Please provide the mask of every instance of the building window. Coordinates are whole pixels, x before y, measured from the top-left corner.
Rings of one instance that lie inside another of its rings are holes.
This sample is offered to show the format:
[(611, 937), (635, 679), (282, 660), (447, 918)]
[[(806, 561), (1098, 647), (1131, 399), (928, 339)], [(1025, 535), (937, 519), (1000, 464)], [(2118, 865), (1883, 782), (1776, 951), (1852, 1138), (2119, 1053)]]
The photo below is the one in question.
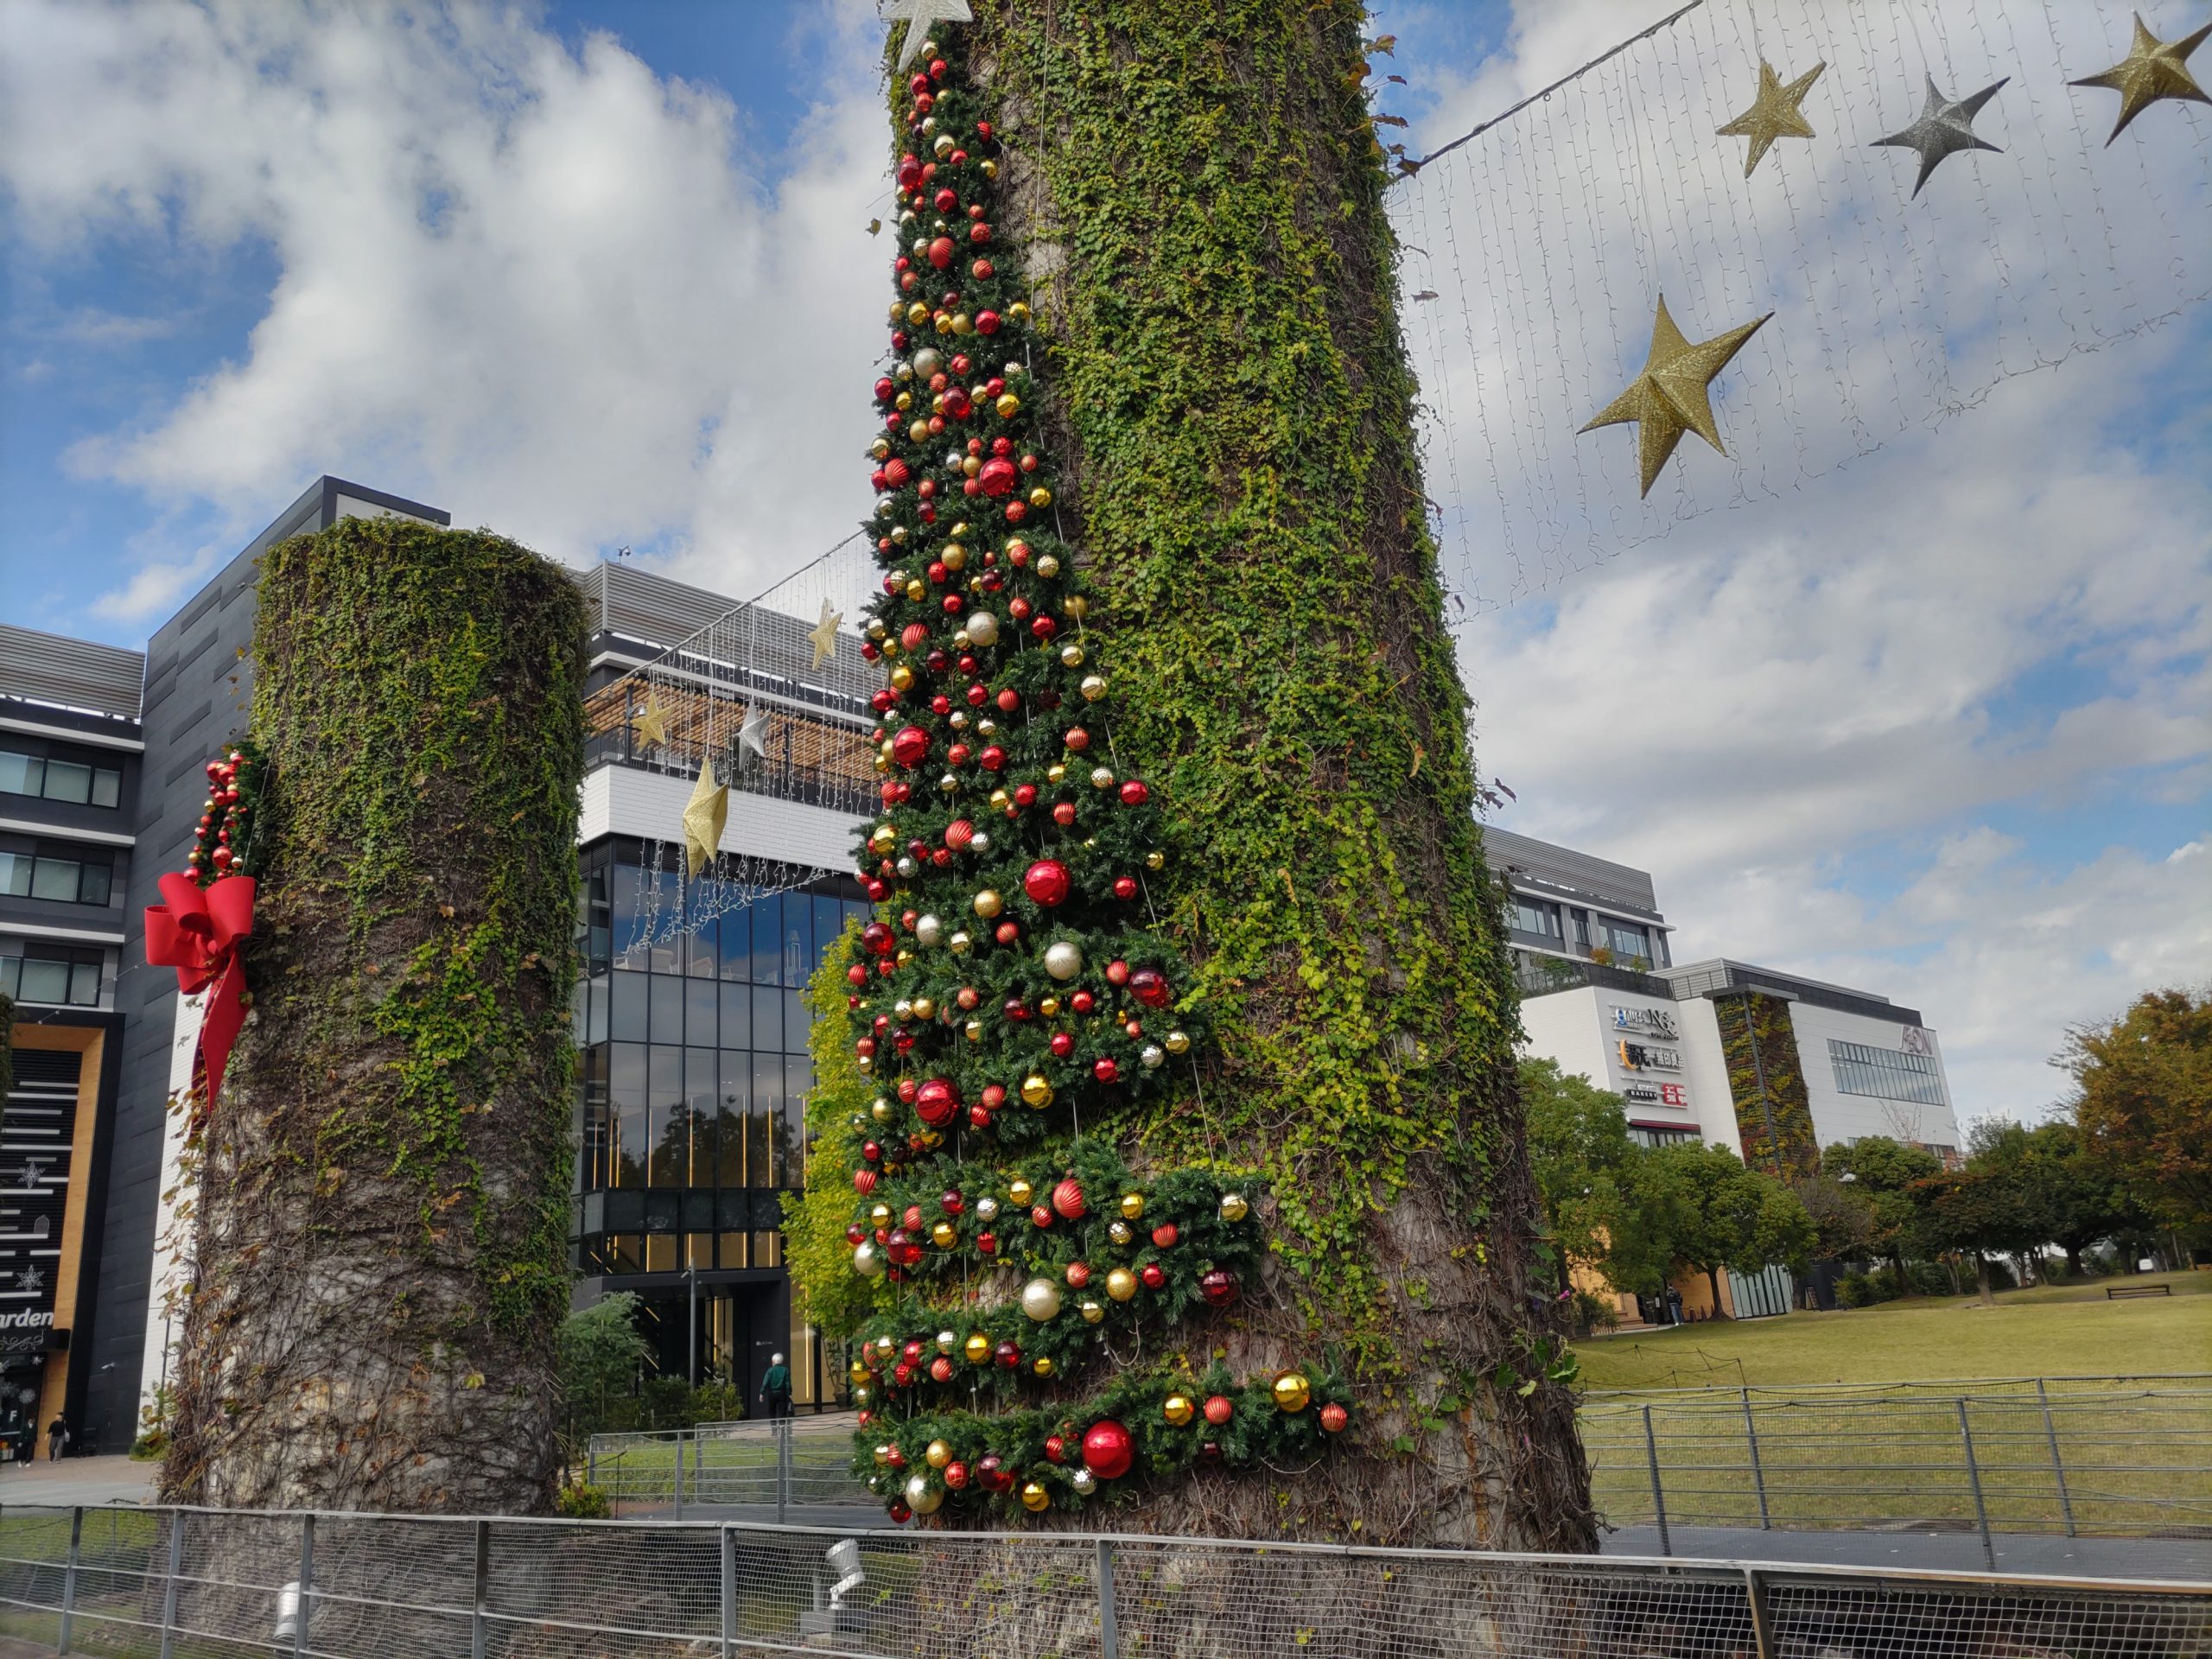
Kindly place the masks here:
[(1654, 1126), (1632, 1124), (1628, 1128), (1630, 1138), (1637, 1145), (1647, 1149), (1654, 1149), (1669, 1145), (1697, 1141), (1702, 1132), (1696, 1127)]
[(38, 942), (23, 942), (21, 955), (0, 956), (0, 992), (21, 1003), (99, 1007), (105, 954), (98, 950), (52, 945)]
[(112, 863), (105, 858), (88, 858), (74, 854), (60, 854), (41, 848), (38, 851), (0, 849), (0, 894), (104, 906), (110, 903), (112, 873)]
[(1509, 899), (1508, 922), (1515, 931), (1554, 940), (1560, 938), (1561, 932), (1558, 908), (1550, 904), (1523, 898), (1516, 894)]
[(1616, 958), (1624, 965), (1638, 963), (1648, 963), (1652, 960), (1649, 938), (1647, 930), (1640, 925), (1622, 923), (1600, 917), (1599, 925), (1607, 946)]
[(38, 755), (0, 748), (0, 792), (41, 798), (62, 803), (114, 808), (119, 804), (121, 774), (118, 770), (54, 755)]
[(1933, 1056), (1881, 1048), (1830, 1039), (1828, 1047), (1836, 1087), (1846, 1094), (1934, 1106), (1944, 1104), (1940, 1072)]

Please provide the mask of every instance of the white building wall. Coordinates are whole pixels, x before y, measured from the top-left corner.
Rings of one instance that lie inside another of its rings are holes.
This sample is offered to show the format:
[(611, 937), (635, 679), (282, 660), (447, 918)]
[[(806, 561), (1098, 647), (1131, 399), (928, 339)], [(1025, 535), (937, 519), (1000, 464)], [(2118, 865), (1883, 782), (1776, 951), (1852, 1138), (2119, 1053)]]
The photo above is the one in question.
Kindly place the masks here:
[(1694, 997), (1678, 1005), (1683, 1036), (1685, 1070), (1704, 1140), (1743, 1155), (1741, 1139), (1728, 1081), (1714, 1003), (1704, 997)]
[[(1942, 1066), (1940, 1049), (1932, 1031), (1801, 1002), (1790, 1004), (1791, 1020), (1820, 1147), (1873, 1135), (1956, 1148), (1961, 1143)], [(1844, 1093), (1838, 1088), (1828, 1047), (1830, 1039), (1894, 1052), (1904, 1048), (1908, 1031), (1918, 1031), (1936, 1065), (1942, 1103), (1934, 1105)]]
[[(733, 789), (721, 850), (848, 874), (855, 868), (858, 820), (830, 810)], [(587, 774), (582, 791), (579, 842), (587, 844), (609, 834), (680, 842), (682, 813), (694, 787), (694, 779), (620, 766), (601, 766)]]
[[(1626, 1117), (1637, 1124), (1709, 1130), (1700, 1113), (1700, 1101), (1687, 1076), (1688, 1056), (1681, 1043), (1679, 1007), (1672, 999), (1601, 987), (1581, 987), (1526, 999), (1520, 1008), (1529, 1054), (1554, 1061), (1566, 1074), (1586, 1076), (1596, 1085), (1624, 1096)], [(1648, 1052), (1656, 1050), (1681, 1058), (1679, 1069), (1656, 1061), (1640, 1067), (1624, 1065), (1620, 1051), (1624, 1041)]]
[(1594, 990), (1587, 986), (1527, 998), (1521, 1005), (1521, 1019), (1526, 1036), (1526, 1052), (1535, 1057), (1553, 1060), (1565, 1074), (1585, 1076), (1599, 1087), (1612, 1088)]

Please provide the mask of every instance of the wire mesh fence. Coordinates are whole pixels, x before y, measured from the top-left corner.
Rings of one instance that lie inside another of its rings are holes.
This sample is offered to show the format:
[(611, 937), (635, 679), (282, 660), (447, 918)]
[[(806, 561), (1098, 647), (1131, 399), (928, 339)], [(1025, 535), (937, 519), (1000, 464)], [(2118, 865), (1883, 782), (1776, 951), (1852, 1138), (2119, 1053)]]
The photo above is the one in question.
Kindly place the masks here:
[(2028, 1386), (1967, 1394), (1885, 1396), (1779, 1396), (1756, 1389), (1585, 1402), (1580, 1421), (1599, 1508), (1616, 1525), (1752, 1527), (1766, 1529), (1917, 1529), (2158, 1537), (2212, 1536), (2212, 1389), (2075, 1392), (2041, 1388)]
[(10, 1505), (0, 1513), (0, 1632), (72, 1653), (157, 1657), (284, 1654), (331, 1659), (741, 1659), (809, 1653), (905, 1659), (1257, 1659), (1309, 1652), (1340, 1659), (2199, 1659), (2212, 1648), (2212, 1586), (1727, 1563), (1534, 1556), (1065, 1534), (863, 1533), (717, 1522), (597, 1522), (175, 1510), (52, 1509)]

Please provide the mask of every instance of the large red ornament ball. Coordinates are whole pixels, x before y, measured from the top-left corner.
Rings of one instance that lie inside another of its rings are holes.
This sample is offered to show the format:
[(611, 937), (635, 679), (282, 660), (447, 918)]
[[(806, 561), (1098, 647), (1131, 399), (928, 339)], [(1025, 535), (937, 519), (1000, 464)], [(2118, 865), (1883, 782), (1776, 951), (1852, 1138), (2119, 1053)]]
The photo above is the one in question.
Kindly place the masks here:
[(1134, 1464), (1134, 1445), (1128, 1429), (1114, 1419), (1103, 1419), (1091, 1426), (1084, 1437), (1082, 1452), (1084, 1464), (1095, 1476), (1105, 1479), (1117, 1478), (1126, 1474)]
[(1012, 461), (1003, 458), (995, 457), (984, 463), (977, 476), (977, 481), (983, 494), (993, 499), (1003, 498), (1010, 494), (1017, 486), (1019, 480), (1017, 468)]
[(893, 1501), (887, 1510), (888, 1516), (894, 1524), (903, 1526), (912, 1518), (912, 1511), (904, 1500)]
[(1216, 1395), (1206, 1399), (1203, 1407), (1203, 1414), (1207, 1423), (1217, 1427), (1226, 1424), (1233, 1414), (1233, 1402), (1225, 1396)]
[(1157, 969), (1140, 967), (1129, 974), (1128, 987), (1133, 996), (1142, 1005), (1154, 1008), (1166, 1007), (1172, 998), (1166, 978)]
[(1240, 1286), (1234, 1274), (1226, 1269), (1217, 1268), (1210, 1270), (1201, 1276), (1199, 1282), (1200, 1294), (1208, 1306), (1217, 1308), (1226, 1306), (1236, 1300), (1240, 1292)]
[(1162, 1288), (1166, 1283), (1166, 1274), (1164, 1269), (1158, 1262), (1147, 1262), (1140, 1269), (1139, 1275), (1140, 1280), (1146, 1288), (1155, 1290)]
[(1055, 906), (1065, 901), (1071, 889), (1071, 875), (1066, 865), (1057, 859), (1044, 859), (1033, 863), (1024, 874), (1024, 889), (1030, 899), (1040, 906)]
[(930, 740), (927, 733), (918, 728), (910, 726), (900, 729), (892, 739), (893, 760), (899, 766), (910, 768), (919, 766), (927, 756)]
[(1080, 1290), (1087, 1287), (1092, 1276), (1091, 1270), (1088, 1264), (1080, 1261), (1070, 1262), (1065, 1270), (1066, 1281), (1071, 1288)]
[(1140, 780), (1131, 779), (1122, 784), (1119, 791), (1120, 799), (1124, 805), (1134, 806), (1143, 804), (1150, 798), (1147, 785)]
[(856, 1192), (865, 1195), (873, 1192), (878, 1184), (879, 1177), (877, 1172), (872, 1169), (862, 1168), (855, 1171), (854, 1176), (854, 1185)]
[(1118, 1082), (1120, 1075), (1118, 1063), (1110, 1057), (1102, 1057), (1094, 1063), (1094, 1075), (1101, 1084), (1113, 1084)]
[(902, 459), (893, 457), (886, 461), (883, 470), (887, 484), (894, 488), (904, 486), (911, 478), (911, 472), (907, 463)]
[(1319, 1415), (1320, 1423), (1325, 1431), (1333, 1434), (1340, 1432), (1347, 1426), (1349, 1415), (1347, 1408), (1340, 1403), (1332, 1402), (1322, 1407)]
[(1084, 1192), (1080, 1184), (1072, 1175), (1057, 1184), (1052, 1196), (1052, 1207), (1063, 1218), (1071, 1221), (1081, 1219), (1088, 1211)]
[(922, 1083), (917, 1092), (915, 1109), (925, 1122), (933, 1128), (944, 1128), (958, 1114), (962, 1104), (956, 1085), (945, 1079), (931, 1078)]
[(1153, 1229), (1151, 1236), (1154, 1246), (1163, 1249), (1172, 1248), (1179, 1241), (1179, 1228), (1173, 1221), (1162, 1223)]
[(947, 825), (944, 834), (944, 845), (952, 851), (958, 852), (967, 850), (973, 840), (975, 831), (973, 823), (963, 818), (955, 820)]
[(871, 954), (880, 957), (890, 956), (896, 949), (895, 934), (888, 925), (880, 921), (872, 921), (865, 925), (861, 937), (863, 948)]
[(956, 1491), (963, 1489), (968, 1484), (969, 1474), (968, 1467), (964, 1462), (956, 1460), (948, 1464), (943, 1472), (944, 1483), (949, 1489)]

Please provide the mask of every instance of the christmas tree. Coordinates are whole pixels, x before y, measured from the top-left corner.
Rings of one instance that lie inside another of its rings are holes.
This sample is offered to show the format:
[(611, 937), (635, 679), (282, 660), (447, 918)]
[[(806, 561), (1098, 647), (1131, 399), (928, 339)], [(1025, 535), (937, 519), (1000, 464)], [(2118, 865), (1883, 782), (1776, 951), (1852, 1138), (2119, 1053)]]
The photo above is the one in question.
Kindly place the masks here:
[(873, 1091), (865, 1109), (818, 1128), (813, 1169), (849, 1173), (851, 1270), (875, 1284), (850, 1373), (862, 1414), (855, 1463), (902, 1521), (912, 1511), (993, 1516), (1077, 1506), (1116, 1480), (1166, 1480), (1198, 1462), (1295, 1468), (1347, 1424), (1349, 1390), (1320, 1357), (1243, 1378), (1184, 1357), (1199, 1322), (1236, 1302), (1262, 1255), (1264, 1192), (1254, 1172), (1208, 1166), (1132, 1171), (1114, 1139), (1139, 1114), (1198, 1094), (1208, 1028), (1185, 963), (1160, 929), (1147, 879), (1164, 868), (1159, 793), (1116, 752), (1111, 666), (1091, 629), (1093, 604), (1055, 508), (1055, 467), (1037, 423), (1031, 311), (993, 212), (1000, 143), (943, 41), (927, 41), (903, 86), (891, 370), (874, 388), (884, 429), (873, 447), (875, 547), (885, 573), (862, 649), (888, 671), (875, 699), (882, 810), (861, 835), (861, 874), (878, 912), (842, 962), (850, 1066)]

